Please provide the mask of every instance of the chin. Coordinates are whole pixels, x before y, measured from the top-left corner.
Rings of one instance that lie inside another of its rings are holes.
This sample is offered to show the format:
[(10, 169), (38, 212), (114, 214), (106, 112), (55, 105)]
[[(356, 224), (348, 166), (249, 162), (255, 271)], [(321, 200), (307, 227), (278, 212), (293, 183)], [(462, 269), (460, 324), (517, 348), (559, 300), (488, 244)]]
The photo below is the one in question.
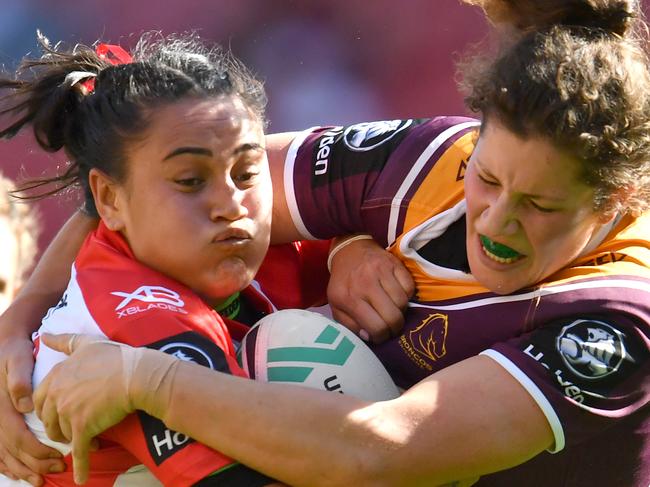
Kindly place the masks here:
[(481, 269), (476, 272), (472, 270), (472, 274), (481, 285), (493, 293), (501, 295), (505, 295), (513, 293), (523, 288), (528, 286), (528, 284), (520, 279), (513, 280), (505, 278), (507, 276), (491, 271), (486, 271)]

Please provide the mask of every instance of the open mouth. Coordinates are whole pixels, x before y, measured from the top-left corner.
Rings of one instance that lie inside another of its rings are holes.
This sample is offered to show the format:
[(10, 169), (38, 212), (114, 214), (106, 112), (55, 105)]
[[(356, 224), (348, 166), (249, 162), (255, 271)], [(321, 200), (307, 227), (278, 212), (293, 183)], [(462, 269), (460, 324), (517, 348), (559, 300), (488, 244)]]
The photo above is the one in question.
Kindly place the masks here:
[(517, 261), (524, 257), (524, 255), (505, 245), (493, 241), (484, 235), (479, 236), (484, 254), (493, 261), (503, 264), (509, 264)]

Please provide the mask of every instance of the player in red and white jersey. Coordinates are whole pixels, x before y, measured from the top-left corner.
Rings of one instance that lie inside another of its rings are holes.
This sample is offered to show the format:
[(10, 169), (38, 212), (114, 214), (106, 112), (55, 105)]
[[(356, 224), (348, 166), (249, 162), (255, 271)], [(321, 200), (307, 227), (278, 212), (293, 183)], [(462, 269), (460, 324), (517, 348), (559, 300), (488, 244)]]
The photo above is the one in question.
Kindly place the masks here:
[[(50, 309), (35, 337), (36, 359), (33, 382), (36, 386), (65, 356), (47, 347), (40, 339), (41, 333), (80, 332), (139, 347), (147, 347), (224, 373), (246, 377), (236, 360), (232, 337), (239, 341), (249, 326), (275, 308), (258, 283), (251, 282), (259, 270), (261, 279), (268, 274), (267, 287), (280, 306), (305, 306), (318, 303), (319, 283), (324, 283), (327, 242), (289, 244), (269, 250), (269, 264), (260, 268), (269, 247), (272, 194), (263, 130), (265, 97), (261, 84), (230, 56), (216, 49), (210, 51), (194, 37), (182, 39), (141, 40), (136, 60), (118, 46), (99, 44), (96, 51), (78, 46), (68, 51), (58, 45), (54, 50), (41, 38), (44, 57), (30, 61), (40, 66), (31, 79), (5, 80), (7, 112), (18, 119), (0, 131), (1, 135), (12, 135), (31, 123), (42, 145), (51, 151), (64, 147), (72, 162), (67, 176), (49, 182), (63, 183), (58, 189), (80, 182), (87, 198), (87, 210), (101, 218), (99, 226), (85, 241), (73, 264), (69, 284), (58, 304)], [(197, 485), (254, 486), (275, 483), (270, 479), (164, 425), (162, 421), (138, 411), (102, 435), (89, 477), (89, 485)], [(45, 475), (45, 485), (74, 486), (70, 444), (49, 441), (42, 421), (32, 412), (26, 422), (39, 439), (64, 454), (67, 470)], [(28, 114), (22, 113), (25, 100), (36, 100)], [(3, 485), (15, 482), (6, 477), (1, 477)]]
[[(179, 282), (138, 262), (124, 238), (101, 223), (99, 228), (87, 238), (75, 261), (70, 282), (60, 302), (51, 309), (35, 337), (36, 349), (35, 353), (34, 386), (38, 385), (51, 369), (66, 356), (47, 347), (39, 347), (39, 333), (85, 333), (136, 346), (152, 348), (213, 369), (239, 376), (246, 376), (234, 359), (235, 352), (229, 331), (238, 338), (258, 319), (276, 309), (264, 291), (267, 286), (273, 296), (284, 292), (293, 301), (279, 304), (300, 307), (318, 303), (316, 286), (318, 270), (315, 265), (325, 259), (317, 258), (326, 248), (324, 244), (307, 242), (286, 246), (275, 246), (270, 249), (268, 263), (262, 265), (260, 276), (269, 286), (255, 281), (229, 302), (229, 309), (222, 309), (223, 317), (210, 307), (196, 293)], [(218, 470), (224, 470), (218, 485), (257, 485), (255, 475), (228, 458), (186, 436), (168, 429), (161, 421), (139, 411), (102, 435), (99, 449), (93, 453), (90, 485), (176, 485), (191, 485)], [(40, 440), (64, 453), (69, 467), (66, 472), (46, 476), (46, 485), (73, 485), (70, 444), (50, 441), (38, 417), (32, 413), (27, 416), (27, 423)], [(273, 280), (264, 277), (282, 264), (283, 273)], [(308, 275), (312, 290), (302, 285)]]

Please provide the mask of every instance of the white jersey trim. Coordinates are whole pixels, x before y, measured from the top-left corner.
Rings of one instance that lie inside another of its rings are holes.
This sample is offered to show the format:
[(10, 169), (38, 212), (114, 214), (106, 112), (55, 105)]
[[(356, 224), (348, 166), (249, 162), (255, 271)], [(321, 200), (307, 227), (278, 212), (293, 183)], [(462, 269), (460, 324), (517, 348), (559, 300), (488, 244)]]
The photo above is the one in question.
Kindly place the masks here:
[(417, 253), (417, 251), (429, 242), (443, 234), (448, 228), (453, 223), (463, 216), (466, 211), (466, 202), (463, 200), (456, 205), (438, 214), (421, 224), (415, 227), (405, 234), (400, 241), (400, 251), (404, 257), (416, 263), (424, 273), (432, 277), (465, 282), (477, 282), (473, 275), (454, 269), (447, 268), (431, 263)]
[(554, 445), (546, 450), (550, 453), (557, 453), (564, 449), (565, 443), (565, 437), (563, 427), (557, 414), (548, 400), (536, 384), (520, 369), (509, 359), (502, 354), (494, 350), (489, 349), (478, 354), (488, 356), (500, 365), (516, 380), (521, 384), (540, 408), (545, 416), (553, 433), (554, 439)]
[(598, 277), (591, 281), (544, 287), (522, 294), (498, 296), (470, 301), (451, 305), (436, 306), (418, 303), (409, 303), (409, 307), (418, 307), (439, 310), (446, 310), (450, 311), (481, 307), (499, 303), (514, 302), (535, 299), (550, 295), (582, 289), (617, 288), (631, 289), (637, 291), (642, 291), (650, 294), (650, 283), (647, 282), (616, 278)]
[(479, 126), (481, 122), (466, 122), (453, 126), (445, 130), (436, 137), (429, 144), (413, 165), (407, 176), (395, 195), (392, 201), (387, 234), (387, 240), (389, 246), (396, 240), (397, 231), (397, 227), (402, 200), (433, 153), (448, 139), (464, 129), (471, 127)]
[(320, 127), (313, 127), (298, 133), (290, 145), (285, 160), (283, 176), (285, 196), (286, 202), (293, 222), (299, 232), (304, 239), (315, 240), (317, 239), (308, 231), (300, 214), (295, 193), (294, 180), (293, 176), (296, 158), (298, 150), (305, 140), (313, 131)]

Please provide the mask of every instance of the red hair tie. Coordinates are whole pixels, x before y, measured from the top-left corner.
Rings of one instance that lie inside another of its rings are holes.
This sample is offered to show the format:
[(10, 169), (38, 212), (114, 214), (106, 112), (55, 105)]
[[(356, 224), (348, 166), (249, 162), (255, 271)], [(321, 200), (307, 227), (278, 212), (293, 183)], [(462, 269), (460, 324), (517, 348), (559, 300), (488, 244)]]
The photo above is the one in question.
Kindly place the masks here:
[[(132, 62), (132, 56), (121, 47), (117, 45), (113, 45), (101, 43), (96, 47), (95, 51), (99, 58), (108, 62), (113, 65), (128, 64)], [(90, 77), (81, 83), (83, 94), (89, 94), (93, 92), (95, 87), (95, 77)]]

